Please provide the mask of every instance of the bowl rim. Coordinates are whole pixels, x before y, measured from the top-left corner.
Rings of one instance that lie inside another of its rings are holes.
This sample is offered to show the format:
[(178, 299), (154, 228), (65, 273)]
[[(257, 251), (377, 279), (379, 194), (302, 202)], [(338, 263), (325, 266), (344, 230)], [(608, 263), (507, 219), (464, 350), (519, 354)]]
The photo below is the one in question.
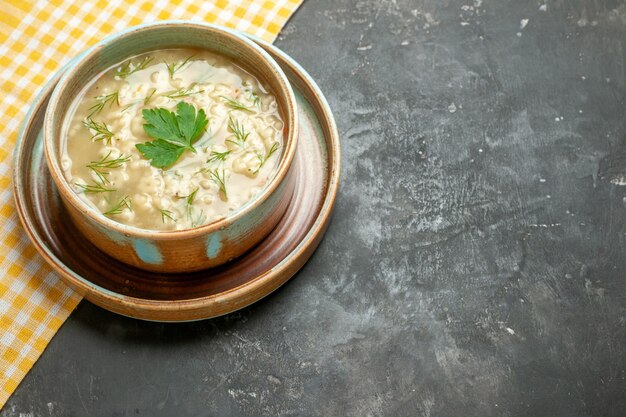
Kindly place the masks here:
[[(238, 31), (218, 25), (208, 23), (182, 20), (165, 20), (133, 26), (108, 36), (76, 56), (68, 65), (53, 91), (43, 123), (43, 145), (46, 162), (53, 180), (64, 199), (84, 215), (106, 229), (111, 229), (128, 237), (148, 238), (155, 240), (171, 240), (196, 237), (222, 230), (248, 214), (268, 199), (283, 182), (291, 167), (298, 139), (297, 104), (293, 90), (284, 72), (272, 57), (258, 45)], [(141, 228), (112, 220), (80, 198), (67, 181), (60, 166), (60, 160), (54, 156), (55, 141), (60, 140), (53, 135), (54, 127), (59, 123), (64, 123), (65, 117), (58, 121), (51, 117), (58, 104), (59, 99), (67, 86), (89, 58), (93, 56), (105, 47), (127, 36), (136, 36), (145, 31), (180, 26), (187, 26), (202, 30), (208, 30), (231, 39), (248, 47), (270, 66), (281, 91), (275, 93), (283, 95), (287, 104), (283, 110), (288, 133), (283, 135), (284, 150), (277, 168), (269, 182), (260, 193), (229, 215), (197, 227), (178, 230), (154, 230)]]

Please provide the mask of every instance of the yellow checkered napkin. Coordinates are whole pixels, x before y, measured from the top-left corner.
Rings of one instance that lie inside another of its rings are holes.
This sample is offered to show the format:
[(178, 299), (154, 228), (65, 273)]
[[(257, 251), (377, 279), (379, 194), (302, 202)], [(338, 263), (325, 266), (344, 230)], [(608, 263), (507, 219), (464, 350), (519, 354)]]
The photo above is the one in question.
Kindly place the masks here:
[(284, 24), (303, 0), (149, 0), (145, 1), (115, 0), (90, 1), (56, 0), (29, 1), (24, 0), (0, 0), (0, 262), (0, 371), (0, 408), (2, 407), (81, 298), (62, 283), (43, 261), (29, 241), (16, 216), (11, 189), (11, 153), (17, 137), (20, 124), (27, 112), (30, 103), (47, 80), (72, 57), (109, 34), (141, 23), (170, 19), (186, 19), (220, 24), (250, 33), (267, 41), (273, 41)]

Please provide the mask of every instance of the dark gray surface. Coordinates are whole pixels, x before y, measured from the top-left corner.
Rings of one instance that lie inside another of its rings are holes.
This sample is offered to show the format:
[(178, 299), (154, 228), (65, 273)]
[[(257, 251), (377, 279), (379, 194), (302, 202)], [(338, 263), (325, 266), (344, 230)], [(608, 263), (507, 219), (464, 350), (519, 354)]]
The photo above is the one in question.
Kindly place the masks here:
[(333, 222), (323, 243), (308, 265), (280, 291), (249, 309), (220, 319), (184, 325), (153, 324), (121, 318), (84, 302), (66, 323), (4, 409), (0, 416), (456, 416), (621, 416), (626, 415), (625, 351), (626, 189), (619, 184), (626, 160), (625, 75), (626, 5), (617, 1), (548, 1), (544, 11), (536, 1), (464, 1), (307, 1), (276, 43), (309, 70), (325, 92), (335, 112), (343, 145), (343, 181)]

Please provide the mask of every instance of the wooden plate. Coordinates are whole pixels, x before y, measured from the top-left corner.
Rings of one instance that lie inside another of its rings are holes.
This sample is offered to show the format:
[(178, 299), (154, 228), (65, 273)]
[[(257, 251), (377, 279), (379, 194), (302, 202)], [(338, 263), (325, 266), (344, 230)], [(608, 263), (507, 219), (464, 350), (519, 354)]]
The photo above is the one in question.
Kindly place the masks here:
[(313, 80), (295, 61), (275, 47), (255, 39), (281, 66), (292, 84), (299, 105), (300, 131), (298, 147), (294, 162), (297, 166), (297, 183), (293, 199), (284, 217), (273, 232), (258, 246), (237, 260), (218, 268), (188, 274), (161, 274), (140, 270), (114, 260), (98, 250), (77, 231), (68, 218), (49, 175), (43, 154), (41, 128), (49, 97), (63, 70), (54, 77), (35, 100), (25, 120), (16, 146), (14, 160), (14, 194), (18, 213), (27, 233), (43, 257), (61, 276), (63, 280), (90, 301), (113, 312), (140, 319), (160, 321), (186, 321), (210, 318), (238, 310), (259, 300), (279, 287), (295, 274), (310, 257), (322, 238), (328, 224), (339, 184), (340, 151), (338, 135), (331, 111), (323, 95)]

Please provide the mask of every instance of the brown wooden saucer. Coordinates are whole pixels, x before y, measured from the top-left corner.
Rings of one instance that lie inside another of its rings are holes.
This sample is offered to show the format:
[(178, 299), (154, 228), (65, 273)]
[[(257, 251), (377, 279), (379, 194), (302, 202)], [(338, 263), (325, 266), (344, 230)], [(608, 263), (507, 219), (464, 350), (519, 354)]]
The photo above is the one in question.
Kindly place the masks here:
[(318, 245), (329, 222), (339, 183), (340, 165), (339, 138), (331, 111), (323, 95), (311, 77), (292, 59), (274, 46), (255, 39), (281, 66), (292, 84), (299, 105), (300, 131), (298, 147), (294, 162), (297, 166), (297, 183), (293, 199), (285, 215), (273, 232), (255, 248), (240, 258), (221, 267), (193, 273), (179, 274), (159, 274), (134, 268), (113, 259), (98, 250), (79, 233), (68, 219), (47, 169), (42, 147), (41, 128), (49, 97), (63, 70), (48, 83), (33, 104), (25, 120), (15, 150), (13, 179), (16, 207), (24, 228), (42, 256), (61, 276), (63, 280), (90, 301), (113, 312), (140, 319), (172, 322), (205, 319), (235, 311), (253, 303), (274, 291), (296, 273), (310, 257)]

